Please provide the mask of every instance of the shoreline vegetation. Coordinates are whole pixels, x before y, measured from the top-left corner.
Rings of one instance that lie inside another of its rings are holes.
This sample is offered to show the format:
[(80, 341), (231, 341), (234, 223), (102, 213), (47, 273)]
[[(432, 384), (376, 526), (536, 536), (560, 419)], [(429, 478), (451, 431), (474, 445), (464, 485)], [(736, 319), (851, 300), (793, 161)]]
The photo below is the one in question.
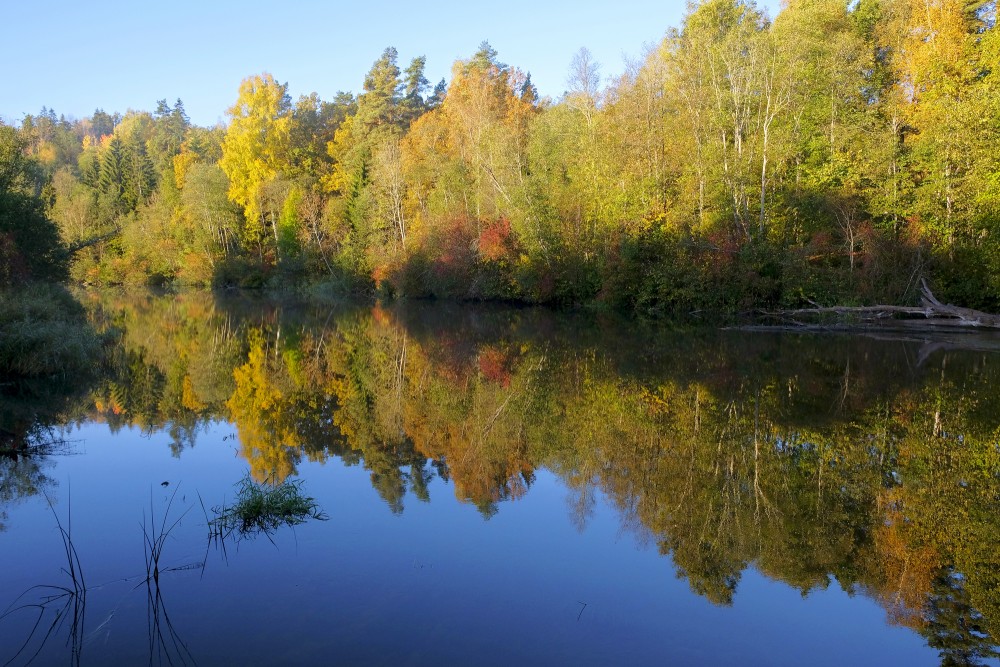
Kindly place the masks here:
[(100, 339), (87, 321), (84, 310), (67, 289), (59, 285), (36, 283), (21, 289), (0, 289), (0, 371), (5, 381), (20, 378), (48, 377), (65, 379), (72, 376), (84, 375), (100, 360), (101, 350)]
[(765, 312), (784, 316), (910, 314), (929, 306), (961, 322), (960, 308), (1000, 312), (1000, 154), (1000, 54), (995, 4), (936, 0), (792, 1), (773, 20), (752, 2), (708, 0), (691, 4), (683, 21), (620, 78), (606, 79), (585, 48), (572, 58), (563, 95), (542, 98), (527, 71), (505, 63), (486, 41), (470, 58), (454, 63), (450, 81), (429, 84), (421, 55), (402, 68), (396, 49), (386, 48), (366, 74), (362, 92), (291, 99), (284, 84), (267, 72), (245, 78), (223, 126), (192, 125), (180, 102), (157, 101), (154, 111), (96, 112), (86, 119), (68, 119), (47, 108), (0, 130), (0, 287), (45, 280), (104, 285), (300, 288), (390, 298), (434, 298), (610, 308), (647, 316)]

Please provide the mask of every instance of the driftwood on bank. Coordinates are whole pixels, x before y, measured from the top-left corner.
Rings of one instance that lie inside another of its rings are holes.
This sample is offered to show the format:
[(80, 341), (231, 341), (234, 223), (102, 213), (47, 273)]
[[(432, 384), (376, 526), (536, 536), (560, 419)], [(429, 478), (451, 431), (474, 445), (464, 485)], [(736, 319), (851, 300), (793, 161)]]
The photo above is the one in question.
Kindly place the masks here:
[(821, 326), (813, 322), (804, 322), (802, 318), (833, 316), (841, 321), (834, 328), (866, 326), (913, 329), (932, 329), (937, 328), (960, 329), (1000, 329), (1000, 315), (942, 303), (932, 293), (926, 282), (922, 281), (921, 306), (903, 306), (881, 305), (854, 307), (816, 307), (766, 312), (765, 317), (776, 319), (783, 324), (779, 328), (817, 328), (830, 329), (829, 325)]

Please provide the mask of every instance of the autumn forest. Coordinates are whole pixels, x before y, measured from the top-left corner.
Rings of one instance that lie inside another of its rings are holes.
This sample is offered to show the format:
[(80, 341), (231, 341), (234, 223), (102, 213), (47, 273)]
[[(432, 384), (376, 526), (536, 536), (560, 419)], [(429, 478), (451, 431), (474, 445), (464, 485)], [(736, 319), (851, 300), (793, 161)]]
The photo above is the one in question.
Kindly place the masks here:
[(153, 111), (103, 112), (74, 121), (47, 110), (23, 118), (19, 127), (0, 127), (4, 155), (24, 154), (21, 177), (4, 179), (3, 187), (40, 197), (36, 215), (0, 219), (3, 281), (63, 275), (78, 283), (228, 286), (324, 285), (344, 292), (561, 304), (600, 303), (647, 314), (818, 304), (905, 303), (916, 299), (921, 278), (930, 281), (943, 300), (984, 309), (1000, 309), (1000, 245), (997, 136), (1000, 131), (1000, 51), (994, 3), (964, 0), (790, 0), (772, 21), (750, 1), (710, 0), (690, 5), (683, 22), (619, 77), (608, 80), (585, 48), (571, 58), (565, 95), (541, 98), (529, 75), (530, 64), (510, 65), (487, 43), (453, 66), (450, 81), (428, 83), (420, 55), (406, 64), (391, 46), (374, 61), (360, 93), (290, 98), (286, 85), (267, 72), (245, 78), (223, 127), (192, 126), (181, 102), (158, 101)]
[[(751, 0), (699, 0), (620, 74), (609, 75), (586, 47), (567, 55), (565, 91), (539, 91), (527, 63), (511, 63), (485, 40), (441, 81), (428, 81), (426, 57), (374, 43), (361, 91), (293, 97), (277, 71), (247, 75), (216, 126), (198, 126), (170, 91), (149, 110), (99, 108), (83, 119), (49, 109), (0, 122), (0, 539), (0, 655), (7, 661), (92, 663), (327, 664), (331, 655), (348, 664), (659, 664), (664, 657), (688, 664), (867, 664), (996, 664), (1000, 657), (1000, 444), (1000, 344), (993, 334), (918, 326), (816, 333), (758, 324), (794, 309), (911, 312), (929, 295), (943, 308), (1000, 312), (1000, 47), (996, 3), (983, 0), (785, 0), (774, 17)], [(255, 537), (218, 528), (248, 496), (293, 490), (308, 512), (257, 512), (282, 519)]]

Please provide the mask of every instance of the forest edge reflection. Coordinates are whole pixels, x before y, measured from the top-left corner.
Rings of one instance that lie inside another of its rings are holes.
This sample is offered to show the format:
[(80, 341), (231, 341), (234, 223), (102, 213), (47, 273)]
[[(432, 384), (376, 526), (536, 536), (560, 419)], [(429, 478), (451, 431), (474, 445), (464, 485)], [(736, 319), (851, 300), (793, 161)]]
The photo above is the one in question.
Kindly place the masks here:
[[(552, 470), (571, 491), (573, 521), (583, 528), (598, 493), (617, 509), (623, 525), (659, 547), (695, 591), (718, 604), (731, 604), (742, 573), (750, 566), (805, 593), (832, 583), (878, 600), (893, 622), (919, 631), (947, 664), (967, 664), (996, 655), (993, 627), (1000, 618), (997, 569), (998, 382), (992, 352), (921, 348), (918, 343), (839, 336), (827, 337), (649, 329), (596, 315), (563, 316), (540, 310), (410, 303), (393, 309), (311, 303), (285, 304), (248, 297), (223, 298), (200, 292), (165, 295), (96, 292), (83, 294), (93, 325), (106, 336), (117, 336), (98, 377), (86, 391), (65, 393), (55, 409), (38, 411), (35, 425), (99, 419), (116, 428), (166, 429), (178, 457), (208, 421), (229, 421), (255, 479), (287, 479), (303, 459), (337, 458), (369, 470), (372, 485), (394, 513), (403, 511), (407, 494), (429, 501), (428, 483), (435, 475), (452, 482), (458, 499), (474, 504), (486, 518), (528, 491), (537, 469)], [(37, 492), (16, 467), (3, 469), (4, 502)]]

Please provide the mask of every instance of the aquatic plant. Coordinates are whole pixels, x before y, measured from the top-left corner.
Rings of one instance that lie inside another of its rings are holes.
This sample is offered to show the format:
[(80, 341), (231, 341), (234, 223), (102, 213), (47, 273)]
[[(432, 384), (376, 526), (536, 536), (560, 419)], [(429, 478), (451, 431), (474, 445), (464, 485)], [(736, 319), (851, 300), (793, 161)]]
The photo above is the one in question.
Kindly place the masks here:
[[(67, 522), (64, 526), (55, 510), (53, 502), (46, 494), (46, 500), (57, 524), (67, 564), (60, 570), (69, 578), (64, 584), (47, 584), (32, 586), (11, 603), (0, 615), (0, 622), (19, 612), (33, 612), (37, 615), (30, 631), (18, 650), (4, 665), (8, 665), (22, 657), (27, 656), (25, 664), (31, 663), (41, 652), (50, 638), (57, 634), (68, 621), (70, 633), (66, 643), (70, 648), (72, 665), (79, 665), (83, 644), (87, 589), (79, 556), (72, 539), (72, 509), (68, 509)], [(37, 647), (31, 655), (26, 656), (34, 640), (41, 630), (45, 632), (39, 638)], [(42, 625), (43, 620), (50, 611), (53, 617), (47, 628)], [(30, 600), (31, 593), (37, 593), (37, 599)]]
[[(184, 511), (174, 518), (171, 514), (180, 487), (178, 485), (171, 494), (160, 518), (156, 517), (156, 506), (151, 493), (149, 515), (143, 512), (142, 528), (144, 547), (145, 574), (131, 590), (137, 590), (144, 586), (146, 590), (149, 652), (150, 664), (196, 664), (193, 654), (176, 629), (166, 607), (162, 592), (161, 574), (198, 569), (204, 571), (205, 560), (179, 565), (164, 566), (161, 562), (166, 544), (174, 529), (178, 527), (191, 508)], [(117, 607), (108, 615), (108, 621), (117, 611)]]
[(211, 508), (216, 517), (209, 520), (210, 537), (223, 540), (235, 533), (240, 537), (250, 537), (262, 534), (269, 536), (281, 526), (296, 526), (310, 519), (324, 520), (328, 518), (313, 498), (303, 494), (303, 480), (286, 480), (279, 483), (272, 479), (257, 483), (248, 473), (236, 485), (236, 502), (231, 506), (223, 505)]
[[(1, 665), (5, 667), (23, 659), (29, 664), (39, 657), (50, 640), (59, 635), (62, 628), (68, 624), (68, 637), (66, 643), (70, 650), (71, 665), (79, 665), (85, 639), (84, 626), (88, 590), (83, 575), (81, 562), (72, 538), (72, 511), (70, 507), (65, 527), (60, 519), (49, 496), (45, 495), (56, 522), (67, 561), (61, 569), (69, 581), (59, 584), (40, 584), (27, 589), (0, 614), (0, 623), (19, 613), (35, 613), (35, 619), (15, 654)], [(189, 648), (176, 631), (167, 611), (161, 589), (161, 575), (168, 572), (205, 568), (205, 561), (176, 566), (162, 566), (161, 561), (165, 545), (172, 532), (181, 522), (187, 511), (176, 518), (170, 516), (177, 492), (175, 488), (161, 517), (157, 518), (155, 505), (151, 497), (148, 519), (144, 511), (142, 530), (143, 534), (146, 571), (131, 590), (137, 590), (146, 585), (150, 663), (194, 664), (195, 660)], [(98, 629), (108, 624), (118, 611), (117, 605), (109, 613)], [(48, 615), (52, 621), (46, 626), (43, 622)], [(136, 577), (127, 577), (121, 581), (128, 582)], [(98, 630), (91, 630), (91, 636)]]
[[(158, 579), (161, 572), (160, 561), (166, 541), (175, 527), (179, 524), (190, 509), (186, 510), (168, 525), (168, 518), (179, 487), (175, 487), (162, 516), (158, 527), (155, 514), (155, 508), (151, 496), (150, 505), (150, 514), (147, 526), (145, 512), (144, 512), (142, 525), (144, 541), (144, 552), (146, 567), (146, 582)], [(197, 564), (166, 568), (161, 571), (189, 569), (196, 567), (204, 567), (202, 562)]]
[(175, 487), (174, 491), (171, 495), (158, 525), (154, 504), (151, 496), (148, 524), (144, 511), (143, 522), (144, 552), (146, 568), (146, 577), (136, 588), (145, 583), (147, 598), (147, 607), (149, 650), (151, 665), (155, 656), (160, 664), (173, 664), (175, 659), (181, 665), (195, 664), (194, 656), (175, 628), (167, 611), (161, 588), (160, 575), (167, 572), (197, 569), (204, 570), (205, 561), (178, 566), (161, 567), (160, 563), (166, 542), (172, 532), (180, 523), (190, 509), (186, 510), (171, 522), (169, 518), (179, 487)]

